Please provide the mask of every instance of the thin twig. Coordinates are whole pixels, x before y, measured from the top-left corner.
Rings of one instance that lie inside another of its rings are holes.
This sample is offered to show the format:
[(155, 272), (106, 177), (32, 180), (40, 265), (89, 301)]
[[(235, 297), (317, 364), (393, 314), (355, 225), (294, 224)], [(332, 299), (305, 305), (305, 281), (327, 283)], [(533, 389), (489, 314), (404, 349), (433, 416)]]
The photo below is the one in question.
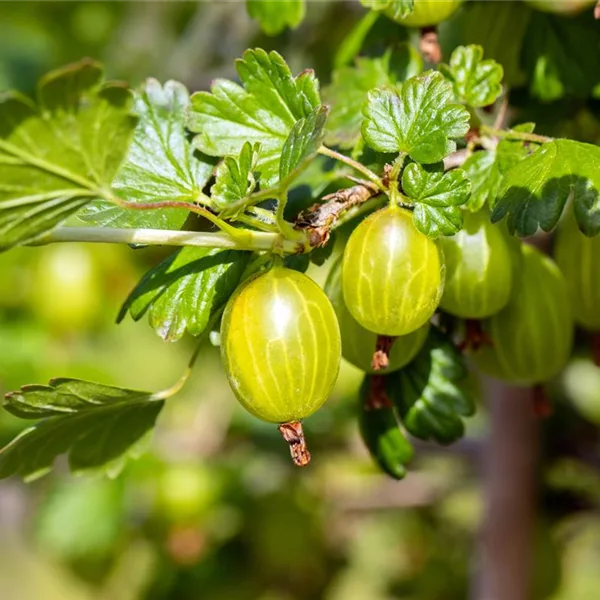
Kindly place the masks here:
[(296, 228), (308, 232), (309, 242), (312, 247), (322, 246), (328, 241), (332, 227), (338, 218), (346, 211), (352, 207), (363, 204), (367, 201), (380, 193), (379, 189), (369, 184), (361, 184), (343, 189), (323, 197), (325, 204), (316, 204), (300, 214), (296, 221)]

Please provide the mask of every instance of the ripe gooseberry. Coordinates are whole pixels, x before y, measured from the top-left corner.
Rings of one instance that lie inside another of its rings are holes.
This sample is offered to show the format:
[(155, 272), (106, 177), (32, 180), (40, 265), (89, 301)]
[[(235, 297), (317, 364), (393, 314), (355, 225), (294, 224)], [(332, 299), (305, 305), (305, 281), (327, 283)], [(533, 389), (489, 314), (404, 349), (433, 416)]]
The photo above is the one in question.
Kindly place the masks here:
[(522, 260), (508, 305), (484, 324), (494, 346), (483, 346), (474, 355), (475, 363), (486, 373), (517, 384), (528, 385), (539, 383), (552, 378), (565, 366), (571, 352), (573, 328), (567, 283), (558, 266), (549, 258), (531, 246), (522, 245)]
[(463, 229), (453, 236), (441, 238), (440, 243), (447, 271), (443, 295), (439, 306), (450, 314), (466, 319), (479, 319), (486, 318), (500, 311), (508, 302), (511, 291), (513, 275), (513, 265), (508, 242), (499, 227), (492, 225), (484, 213), (473, 214), (465, 211)]
[(412, 360), (424, 344), (429, 328), (429, 322), (415, 331), (395, 339), (389, 354), (389, 365), (385, 368), (377, 370), (373, 369), (372, 364), (373, 355), (377, 344), (377, 334), (362, 327), (349, 312), (344, 302), (342, 288), (342, 260), (338, 259), (334, 264), (325, 283), (325, 290), (335, 310), (340, 328), (342, 347), (342, 356), (353, 365), (368, 373), (384, 374), (400, 369)]
[(221, 324), (221, 354), (230, 385), (241, 405), (258, 418), (271, 423), (288, 423), (308, 417), (321, 407), (331, 393), (337, 378), (341, 356), (340, 332), (334, 310), (328, 298), (318, 285), (302, 273), (276, 265), (268, 271), (252, 278), (238, 288), (227, 304)]
[(423, 27), (436, 25), (446, 20), (456, 12), (464, 0), (415, 0), (413, 11), (407, 16), (402, 18), (397, 14), (396, 9), (392, 4), (384, 13), (397, 22), (410, 27)]
[(444, 266), (437, 244), (415, 228), (411, 212), (393, 205), (373, 213), (357, 226), (351, 235), (344, 250), (342, 266), (342, 284), (344, 300), (349, 311), (359, 324), (378, 335), (394, 336), (406, 335), (420, 328), (430, 319), (438, 305), (443, 291)]
[(562, 221), (556, 234), (555, 257), (557, 263), (564, 275), (568, 285), (573, 313), (575, 321), (584, 328), (594, 331), (600, 330), (600, 236), (590, 238), (584, 235), (578, 228), (574, 218), (570, 215)]

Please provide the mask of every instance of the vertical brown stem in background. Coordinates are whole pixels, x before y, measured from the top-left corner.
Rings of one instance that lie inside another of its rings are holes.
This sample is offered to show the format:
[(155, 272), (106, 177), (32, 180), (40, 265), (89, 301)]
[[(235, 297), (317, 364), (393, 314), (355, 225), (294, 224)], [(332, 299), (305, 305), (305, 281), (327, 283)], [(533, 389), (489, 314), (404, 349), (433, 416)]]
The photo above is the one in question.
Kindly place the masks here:
[(533, 396), (530, 388), (515, 388), (496, 382), (489, 382), (486, 387), (490, 414), (491, 430), (483, 466), (485, 504), (478, 557), (476, 589), (474, 597), (478, 600), (529, 600), (532, 574), (532, 540), (534, 532), (536, 485), (536, 465), (538, 453), (539, 431), (538, 421), (532, 408)]

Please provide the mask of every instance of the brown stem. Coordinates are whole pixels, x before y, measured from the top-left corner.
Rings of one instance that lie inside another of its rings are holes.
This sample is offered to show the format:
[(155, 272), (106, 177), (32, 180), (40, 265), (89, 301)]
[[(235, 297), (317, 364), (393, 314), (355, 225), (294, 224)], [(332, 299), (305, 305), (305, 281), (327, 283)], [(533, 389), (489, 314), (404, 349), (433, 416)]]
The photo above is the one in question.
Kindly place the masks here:
[(539, 422), (532, 410), (532, 393), (530, 388), (513, 388), (499, 382), (489, 382), (486, 386), (490, 415), (491, 431), (485, 455), (484, 472), (484, 489), (485, 509), (480, 542), (477, 589), (475, 597), (480, 600), (530, 600), (532, 543), (535, 514), (535, 485), (539, 430)]
[(378, 335), (376, 343), (376, 347), (372, 359), (372, 368), (377, 371), (385, 369), (389, 366), (389, 355), (394, 343), (397, 338), (392, 336), (382, 335)]
[(467, 350), (472, 350), (476, 351), (485, 345), (493, 346), (493, 341), (485, 331), (481, 321), (469, 319), (465, 321), (465, 337), (458, 347), (463, 352)]
[(299, 421), (291, 421), (291, 422), (280, 424), (278, 428), (284, 439), (289, 445), (292, 459), (295, 465), (301, 467), (306, 466), (310, 462), (311, 456), (307, 447), (301, 422)]
[(438, 38), (437, 30), (435, 26), (431, 27), (425, 27), (421, 29), (419, 48), (426, 61), (435, 64), (441, 63), (443, 57)]
[(349, 188), (342, 189), (323, 197), (326, 202), (322, 204), (316, 204), (301, 213), (296, 220), (295, 228), (307, 230), (309, 235), (309, 242), (312, 247), (322, 246), (328, 241), (332, 224), (346, 211), (352, 207), (362, 204), (380, 193), (379, 188), (366, 182)]
[(387, 408), (392, 406), (391, 402), (387, 394), (386, 387), (386, 378), (382, 375), (371, 375), (369, 383), (369, 392), (364, 404), (366, 410), (375, 410), (383, 408)]
[(541, 419), (544, 418), (548, 418), (553, 413), (553, 408), (549, 398), (543, 385), (539, 384), (534, 387), (532, 391), (532, 404), (534, 415)]

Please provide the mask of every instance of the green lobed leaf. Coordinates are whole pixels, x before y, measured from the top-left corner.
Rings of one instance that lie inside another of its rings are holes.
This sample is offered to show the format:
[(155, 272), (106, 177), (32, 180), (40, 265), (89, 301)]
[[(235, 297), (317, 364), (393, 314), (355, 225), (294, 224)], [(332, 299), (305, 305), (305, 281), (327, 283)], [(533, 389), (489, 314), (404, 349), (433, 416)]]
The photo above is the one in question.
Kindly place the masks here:
[(452, 53), (449, 64), (439, 64), (439, 70), (452, 84), (455, 96), (458, 101), (474, 107), (483, 107), (493, 104), (502, 92), (503, 67), (492, 59), (483, 59), (483, 49), (480, 45), (458, 46)]
[(492, 222), (497, 222), (506, 216), (509, 231), (523, 237), (531, 236), (540, 228), (547, 233), (556, 226), (568, 199), (572, 199), (575, 215), (579, 226), (583, 233), (589, 236), (600, 234), (600, 147), (570, 140), (558, 139), (543, 144), (533, 153), (518, 163), (507, 173), (500, 191), (500, 196), (492, 214)]
[(414, 0), (360, 0), (362, 5), (377, 11), (386, 10), (390, 17), (396, 20), (404, 18), (413, 12), (414, 8)]
[(306, 116), (295, 123), (282, 149), (279, 170), (279, 181), (289, 183), (307, 167), (309, 162), (316, 156), (323, 141), (328, 112), (328, 107), (320, 106)]
[(242, 251), (186, 247), (170, 256), (146, 274), (126, 300), (117, 318), (117, 322), (121, 322), (128, 311), (136, 322), (148, 312), (150, 324), (165, 341), (178, 341), (186, 332), (196, 337), (204, 332), (211, 320), (224, 306), (239, 283), (251, 253)]
[(26, 419), (45, 419), (26, 430), (0, 451), (0, 478), (19, 475), (29, 480), (42, 476), (51, 470), (54, 461), (60, 454), (68, 453), (71, 470), (75, 472), (96, 469), (121, 457), (148, 432), (153, 429), (164, 402), (149, 392), (126, 389), (75, 379), (61, 379), (51, 380), (48, 386), (40, 385), (23, 386), (20, 391), (7, 393), (4, 408), (13, 415)]
[(408, 432), (421, 439), (434, 440), (442, 444), (450, 444), (464, 435), (463, 417), (474, 415), (475, 405), (467, 384), (468, 371), (463, 357), (448, 337), (433, 325), (424, 346), (415, 359), (404, 368), (388, 375), (386, 388), (391, 401), (395, 405)]
[(364, 119), (361, 131), (365, 140), (375, 151), (393, 153), (407, 153), (413, 160), (423, 163), (436, 163), (456, 149), (456, 139), (464, 136), (469, 128), (469, 113), (463, 106), (452, 103), (453, 95), (452, 85), (438, 72), (428, 71), (423, 74), (409, 79), (395, 87), (379, 88), (371, 91), (363, 108)]
[(260, 145), (256, 143), (253, 147), (250, 143), (246, 143), (242, 148), (238, 157), (226, 157), (217, 167), (215, 184), (211, 187), (211, 198), (218, 210), (234, 211), (241, 206), (247, 196), (253, 192), (257, 184), (254, 176)]
[(354, 66), (347, 66), (334, 70), (332, 77), (332, 84), (323, 90), (324, 101), (331, 106), (325, 143), (347, 149), (354, 147), (361, 137), (362, 111), (369, 90), (404, 80), (421, 72), (422, 68), (422, 59), (412, 45), (406, 43), (399, 46), (394, 53), (387, 52), (384, 56), (377, 58), (358, 57)]
[[(471, 181), (471, 195), (466, 207), (473, 212), (477, 212), (486, 204), (493, 208), (502, 185), (504, 177), (509, 170), (527, 156), (530, 152), (524, 141), (503, 139), (493, 149), (476, 151), (466, 160), (462, 167)], [(514, 127), (512, 131), (532, 133), (535, 127), (533, 123), (525, 123)]]
[(17, 93), (9, 92), (0, 95), (0, 251), (16, 245), (30, 242), (53, 228), (93, 199), (105, 195), (127, 151), (136, 120), (131, 114), (131, 93), (122, 85), (105, 83), (101, 66), (95, 62), (86, 60), (49, 73), (41, 79), (37, 89), (37, 104)]
[[(195, 202), (212, 174), (215, 160), (194, 151), (185, 128), (185, 112), (190, 102), (188, 89), (179, 82), (169, 81), (162, 86), (156, 79), (148, 79), (135, 94), (134, 108), (139, 120), (127, 157), (112, 185), (113, 192), (122, 199), (129, 202), (148, 202), (170, 201)], [(79, 217), (95, 225), (110, 227), (172, 229), (180, 229), (190, 212), (184, 209), (128, 210), (104, 200), (97, 200), (86, 207)]]
[(453, 235), (462, 229), (462, 212), (460, 207), (466, 203), (469, 197), (471, 184), (464, 170), (456, 169), (444, 173), (443, 163), (428, 165), (421, 165), (417, 163), (411, 163), (404, 170), (402, 177), (402, 188), (404, 193), (415, 205), (413, 216), (416, 228), (430, 237), (437, 237), (441, 235)]
[(263, 31), (268, 35), (273, 36), (279, 34), (288, 27), (293, 29), (299, 25), (304, 18), (306, 10), (305, 0), (247, 0), (246, 3), (247, 10), (250, 17), (258, 21)]
[(198, 92), (192, 95), (187, 121), (188, 128), (197, 134), (193, 140), (195, 147), (206, 154), (220, 157), (238, 155), (245, 142), (261, 143), (258, 164), (263, 188), (275, 185), (278, 179), (280, 158), (283, 147), (296, 122), (307, 116), (320, 105), (318, 82), (312, 70), (306, 70), (294, 78), (283, 58), (276, 52), (268, 53), (261, 49), (247, 51), (236, 63), (238, 74), (243, 86), (224, 79), (217, 79), (211, 87), (211, 92)]

